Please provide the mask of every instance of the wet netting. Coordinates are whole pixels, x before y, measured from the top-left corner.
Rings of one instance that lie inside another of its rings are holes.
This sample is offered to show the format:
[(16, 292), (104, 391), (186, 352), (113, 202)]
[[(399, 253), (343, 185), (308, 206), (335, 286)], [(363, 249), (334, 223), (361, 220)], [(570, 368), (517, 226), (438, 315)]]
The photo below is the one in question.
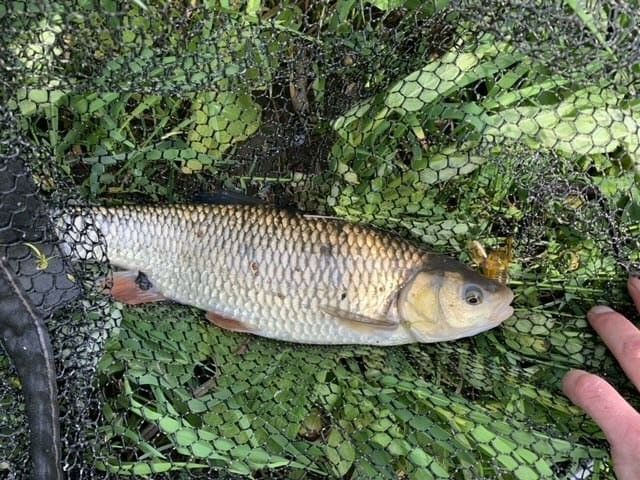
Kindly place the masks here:
[[(576, 0), (467, 0), (208, 1), (86, 0), (49, 2), (16, 0), (0, 4), (0, 305), (2, 344), (0, 359), (0, 478), (115, 478), (434, 479), (614, 479), (606, 442), (599, 428), (561, 394), (560, 379), (569, 368), (581, 368), (605, 375), (637, 408), (640, 402), (613, 358), (585, 320), (585, 311), (598, 302), (609, 304), (636, 320), (625, 286), (628, 273), (640, 265), (640, 9), (636, 2)], [(495, 329), (453, 342), (386, 347), (300, 345), (224, 330), (205, 320), (203, 311), (171, 301), (130, 307), (113, 300), (105, 289), (113, 270), (104, 260), (105, 241), (90, 220), (66, 225), (67, 242), (59, 242), (59, 220), (68, 210), (96, 206), (200, 203), (220, 191), (245, 195), (269, 205), (373, 225), (455, 258), (507, 284), (515, 292), (515, 314)]]

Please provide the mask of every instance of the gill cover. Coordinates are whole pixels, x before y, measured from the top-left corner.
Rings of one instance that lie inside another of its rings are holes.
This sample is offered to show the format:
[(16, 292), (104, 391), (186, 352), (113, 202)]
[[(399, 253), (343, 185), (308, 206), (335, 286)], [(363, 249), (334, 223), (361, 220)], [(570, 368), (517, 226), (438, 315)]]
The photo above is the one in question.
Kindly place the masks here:
[(398, 300), (398, 312), (402, 321), (407, 323), (412, 326), (419, 324), (436, 324), (441, 314), (439, 304), (439, 291), (442, 281), (442, 277), (428, 272), (419, 271), (407, 284), (401, 291)]
[(512, 311), (509, 305), (513, 297), (512, 291), (494, 281), (487, 278), (463, 264), (447, 257), (437, 257), (430, 260), (427, 265), (413, 276), (400, 292), (397, 302), (398, 314), (402, 322), (407, 325), (420, 341), (434, 341), (458, 338), (474, 334), (493, 327), (509, 316)]

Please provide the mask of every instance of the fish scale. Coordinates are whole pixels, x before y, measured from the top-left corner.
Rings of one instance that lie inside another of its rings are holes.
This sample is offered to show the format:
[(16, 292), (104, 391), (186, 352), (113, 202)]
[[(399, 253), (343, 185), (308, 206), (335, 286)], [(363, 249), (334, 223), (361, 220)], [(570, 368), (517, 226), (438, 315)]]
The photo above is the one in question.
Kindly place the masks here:
[(255, 333), (279, 339), (309, 343), (349, 344), (362, 343), (388, 345), (413, 341), (411, 333), (402, 327), (381, 337), (380, 332), (354, 328), (322, 310), (327, 306), (374, 318), (387, 316), (391, 298), (416, 268), (423, 264), (428, 254), (410, 243), (373, 230), (327, 218), (309, 217), (268, 207), (237, 205), (186, 205), (178, 207), (134, 207), (98, 208), (94, 210), (96, 224), (105, 238), (110, 262), (120, 268), (143, 271), (154, 286), (167, 298), (241, 321)]
[(63, 212), (56, 223), (63, 248), (81, 259), (105, 260), (96, 230), (103, 236), (109, 262), (126, 270), (144, 272), (154, 288), (145, 294), (129, 279), (118, 292), (134, 303), (157, 300), (159, 296), (206, 310), (211, 321), (221, 327), (299, 343), (388, 345), (449, 340), (475, 334), (495, 326), (512, 314), (511, 301), (514, 294), (506, 287), (485, 277), (453, 259), (429, 252), (412, 243), (380, 230), (335, 219), (300, 214), (259, 205), (174, 205), (152, 206), (94, 207)]

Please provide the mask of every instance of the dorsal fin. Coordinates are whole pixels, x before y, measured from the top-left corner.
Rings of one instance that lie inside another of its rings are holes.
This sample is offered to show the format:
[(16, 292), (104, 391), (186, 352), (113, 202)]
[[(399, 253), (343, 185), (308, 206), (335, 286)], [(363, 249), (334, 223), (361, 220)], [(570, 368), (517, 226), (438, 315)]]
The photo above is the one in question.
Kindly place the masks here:
[(268, 206), (294, 214), (305, 214), (294, 205), (290, 204), (273, 204), (260, 198), (248, 195), (235, 191), (220, 190), (215, 192), (205, 192), (196, 194), (192, 197), (192, 201), (196, 203), (218, 205), (237, 205), (260, 206)]
[(265, 205), (264, 201), (258, 198), (243, 194), (244, 193), (233, 191), (222, 190), (214, 192), (204, 192), (193, 195), (193, 201), (197, 203), (201, 203), (223, 205)]

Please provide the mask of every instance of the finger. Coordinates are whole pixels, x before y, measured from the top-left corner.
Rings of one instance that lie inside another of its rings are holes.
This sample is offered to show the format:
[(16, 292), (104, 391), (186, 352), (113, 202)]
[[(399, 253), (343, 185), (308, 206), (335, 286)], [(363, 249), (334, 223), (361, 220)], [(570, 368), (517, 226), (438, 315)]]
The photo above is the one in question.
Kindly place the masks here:
[(628, 320), (620, 314), (605, 306), (596, 306), (591, 309), (587, 315), (589, 321), (616, 358), (631, 381), (640, 390), (640, 331)]
[(637, 309), (640, 313), (640, 277), (629, 277), (628, 284), (628, 289), (631, 296)]
[(583, 409), (602, 429), (616, 455), (625, 458), (633, 458), (633, 454), (638, 452), (638, 444), (640, 433), (640, 413), (636, 412), (619, 394), (610, 384), (600, 377), (581, 370), (572, 370), (564, 376), (562, 387), (565, 394), (571, 401)]
[(621, 451), (612, 448), (612, 455), (614, 468), (617, 480), (636, 480), (640, 479), (640, 430), (638, 430), (634, 436), (628, 435), (629, 440), (628, 447)]

